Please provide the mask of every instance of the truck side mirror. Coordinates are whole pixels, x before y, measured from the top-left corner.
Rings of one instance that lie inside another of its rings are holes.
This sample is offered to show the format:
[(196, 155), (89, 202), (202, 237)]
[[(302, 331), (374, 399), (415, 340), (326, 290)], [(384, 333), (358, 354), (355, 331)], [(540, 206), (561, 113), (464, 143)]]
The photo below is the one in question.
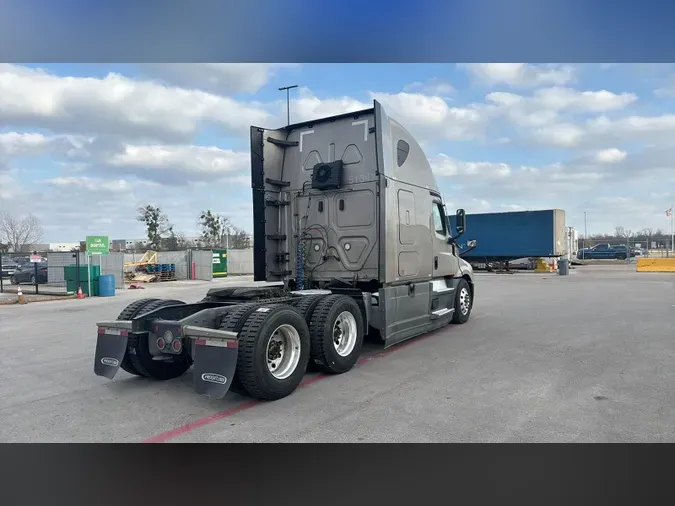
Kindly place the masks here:
[(456, 232), (458, 237), (462, 235), (465, 231), (466, 222), (465, 219), (465, 209), (458, 209), (456, 212)]

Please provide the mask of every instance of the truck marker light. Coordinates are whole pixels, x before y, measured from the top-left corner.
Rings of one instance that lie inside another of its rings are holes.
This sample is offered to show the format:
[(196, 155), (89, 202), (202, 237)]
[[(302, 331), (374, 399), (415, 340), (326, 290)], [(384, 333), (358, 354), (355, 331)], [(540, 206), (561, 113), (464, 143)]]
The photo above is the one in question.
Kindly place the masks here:
[(103, 327), (99, 327), (98, 330), (98, 334), (102, 334), (115, 335), (126, 337), (128, 336), (128, 331), (123, 329), (109, 328)]

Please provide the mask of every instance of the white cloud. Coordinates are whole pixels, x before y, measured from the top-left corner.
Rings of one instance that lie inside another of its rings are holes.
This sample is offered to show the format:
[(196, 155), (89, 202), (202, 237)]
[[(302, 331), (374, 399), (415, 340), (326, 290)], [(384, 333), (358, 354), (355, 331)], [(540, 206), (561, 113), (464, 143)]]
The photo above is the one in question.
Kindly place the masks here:
[(104, 179), (88, 177), (71, 177), (59, 177), (38, 181), (39, 184), (47, 184), (57, 188), (65, 188), (77, 190), (96, 191), (102, 191), (116, 193), (126, 193), (135, 188), (152, 187), (158, 187), (159, 185), (155, 183), (143, 181), (132, 182), (124, 179)]
[(448, 82), (444, 80), (436, 78), (434, 78), (424, 82), (417, 81), (407, 85), (403, 88), (405, 92), (415, 93), (415, 92), (434, 96), (447, 97), (456, 92), (455, 88)]
[(480, 109), (471, 106), (465, 107), (450, 107), (443, 98), (435, 96), (429, 96), (418, 93), (407, 93), (403, 92), (394, 94), (370, 92), (370, 96), (381, 103), (389, 115), (396, 119), (412, 132), (438, 139), (444, 139), (459, 140), (475, 138), (481, 134), (485, 125), (486, 117), (482, 114)]
[(579, 91), (568, 88), (560, 87), (554, 87), (537, 90), (533, 96), (533, 101), (539, 103), (544, 107), (555, 110), (573, 109), (585, 112), (601, 112), (621, 109), (637, 100), (637, 95), (634, 93), (625, 93), (617, 94), (606, 90), (592, 91)]
[(576, 146), (580, 143), (584, 136), (585, 131), (582, 127), (569, 123), (562, 123), (554, 125), (548, 126), (534, 131), (532, 136), (533, 140), (541, 143), (563, 147), (572, 147)]
[(514, 124), (521, 127), (538, 127), (556, 122), (560, 114), (591, 113), (610, 111), (621, 109), (637, 100), (637, 96), (632, 93), (615, 94), (606, 90), (594, 91), (580, 91), (562, 87), (552, 87), (537, 90), (529, 97), (507, 92), (491, 92), (486, 95), (486, 102), (494, 106), (490, 113), (496, 116), (504, 115)]
[(596, 152), (595, 157), (596, 161), (600, 163), (616, 163), (624, 160), (627, 155), (625, 151), (622, 151), (616, 148), (611, 148)]
[(269, 79), (278, 68), (296, 66), (287, 64), (247, 63), (145, 63), (137, 65), (150, 76), (158, 78), (165, 82), (182, 88), (197, 89), (219, 94), (243, 93), (255, 93), (268, 83)]
[(199, 180), (215, 180), (230, 175), (236, 176), (238, 172), (248, 171), (250, 163), (250, 153), (223, 149), (215, 147), (197, 146), (135, 145), (126, 145), (122, 151), (114, 154), (104, 161), (107, 166), (130, 171), (138, 177), (147, 178), (158, 181), (174, 181), (183, 184)]
[(503, 163), (481, 162), (470, 162), (457, 160), (444, 154), (440, 154), (430, 160), (432, 170), (436, 176), (441, 177), (466, 176), (477, 176), (484, 179), (499, 179), (507, 177), (511, 174), (511, 167)]
[(575, 80), (575, 70), (569, 65), (536, 65), (524, 63), (473, 63), (460, 65), (460, 67), (466, 68), (473, 77), (489, 85), (504, 84), (512, 86), (537, 86), (562, 85)]
[[(17, 182), (15, 180), (12, 176), (4, 172), (0, 172), (0, 204), (2, 204), (2, 201), (8, 201), (14, 198), (16, 191)], [(0, 206), (0, 210), (1, 208), (4, 206)]]
[(261, 108), (240, 103), (233, 99), (195, 90), (164, 86), (148, 81), (136, 81), (118, 74), (109, 74), (103, 78), (60, 77), (43, 71), (9, 64), (0, 64), (0, 123), (46, 128), (62, 133), (73, 132), (87, 134), (111, 134), (131, 138), (144, 138), (169, 140), (188, 139), (195, 133), (200, 123), (209, 122), (224, 128), (245, 133), (251, 124), (265, 123), (271, 116)]
[(627, 116), (616, 118), (611, 118), (603, 115), (589, 120), (581, 124), (566, 123), (556, 124), (544, 127), (534, 132), (534, 139), (540, 143), (566, 147), (596, 146), (611, 143), (642, 141), (648, 141), (655, 146), (663, 143), (670, 144), (675, 133), (675, 114), (665, 114), (660, 116)]
[[(349, 97), (339, 97), (327, 99), (321, 99), (313, 95), (309, 89), (305, 88), (299, 90), (298, 97), (291, 100), (291, 122), (294, 123), (306, 121), (366, 109), (372, 107), (372, 103), (365, 103)], [(286, 101), (279, 102), (280, 111), (285, 117), (286, 105)]]
[(70, 155), (83, 146), (86, 141), (76, 136), (61, 135), (53, 136), (48, 136), (38, 133), (31, 133), (6, 132), (0, 134), (0, 159), (9, 159), (20, 156), (30, 156), (39, 155), (47, 153)]

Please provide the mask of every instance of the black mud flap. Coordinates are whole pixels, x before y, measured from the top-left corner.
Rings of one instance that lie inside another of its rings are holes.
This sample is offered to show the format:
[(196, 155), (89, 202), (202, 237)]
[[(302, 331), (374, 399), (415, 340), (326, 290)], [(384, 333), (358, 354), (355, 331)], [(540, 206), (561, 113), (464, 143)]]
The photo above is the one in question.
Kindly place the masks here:
[(128, 339), (128, 333), (122, 330), (119, 334), (103, 333), (99, 333), (96, 346), (95, 357), (94, 371), (96, 375), (105, 377), (111, 379), (115, 376), (124, 357), (126, 351)]
[(194, 352), (193, 381), (196, 393), (218, 399), (222, 399), (226, 395), (230, 388), (236, 367), (238, 355), (238, 344), (236, 340), (209, 339), (197, 339)]

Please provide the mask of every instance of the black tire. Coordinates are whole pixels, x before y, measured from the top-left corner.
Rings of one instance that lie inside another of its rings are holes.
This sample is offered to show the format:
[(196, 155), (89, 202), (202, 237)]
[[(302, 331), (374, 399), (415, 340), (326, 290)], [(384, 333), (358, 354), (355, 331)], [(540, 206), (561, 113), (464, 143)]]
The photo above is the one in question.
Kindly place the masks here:
[[(473, 304), (472, 292), (467, 279), (461, 278), (456, 289), (454, 305), (455, 310), (452, 319), (452, 323), (457, 324), (464, 324), (469, 320)], [(467, 300), (468, 297), (468, 306), (462, 305), (462, 300)]]
[[(160, 300), (155, 298), (142, 298), (131, 303), (118, 315), (117, 320), (129, 320), (135, 317), (143, 308), (145, 306), (152, 302)], [(143, 376), (133, 365), (130, 360), (128, 351), (124, 356), (120, 366), (127, 373), (138, 376)]]
[(248, 318), (256, 309), (265, 304), (257, 303), (244, 303), (231, 310), (223, 316), (219, 325), (219, 329), (239, 333)]
[[(308, 326), (305, 320), (297, 310), (288, 304), (268, 304), (259, 306), (247, 319), (239, 335), (239, 347), (236, 374), (247, 393), (254, 398), (268, 401), (277, 400), (287, 396), (294, 392), (302, 380), (307, 367), (310, 349), (310, 335)], [(272, 375), (267, 364), (267, 350), (268, 344), (274, 333), (282, 325), (289, 325), (296, 330), (300, 341), (299, 360), (293, 372), (286, 378), (278, 379)]]
[(616, 259), (621, 260), (625, 260), (627, 255), (619, 253), (616, 255)]
[[(314, 310), (310, 323), (311, 344), (310, 359), (313, 363), (313, 368), (328, 374), (342, 374), (353, 368), (360, 355), (364, 338), (363, 317), (359, 306), (353, 298), (345, 295), (330, 295), (322, 299)], [(356, 335), (354, 345), (350, 352), (344, 356), (339, 354), (334, 344), (334, 327), (337, 322), (337, 317), (346, 311), (350, 313), (354, 319)]]
[[(310, 296), (302, 296), (297, 298), (300, 299), (291, 304), (296, 308), (305, 319), (309, 327), (312, 315), (318, 303), (326, 297), (326, 295), (314, 295)], [(310, 358), (307, 369), (308, 371), (313, 372), (319, 371), (318, 370), (315, 363)]]
[[(168, 360), (154, 360), (149, 350), (148, 333), (144, 333), (139, 336), (130, 336), (127, 348), (127, 354), (131, 363), (135, 369), (140, 375), (157, 380), (168, 380), (181, 376), (189, 369), (192, 364), (192, 359), (189, 354), (188, 347), (184, 347), (181, 354)], [(170, 300), (155, 300), (142, 307), (136, 314), (136, 316), (170, 305), (186, 304), (182, 301), (168, 299)]]
[(305, 319), (308, 324), (310, 323), (313, 312), (320, 301), (326, 297), (326, 295), (313, 295), (309, 296), (304, 296), (298, 297), (299, 300), (294, 302), (292, 305), (296, 308)]
[[(239, 333), (249, 317), (257, 308), (262, 306), (265, 304), (257, 303), (244, 303), (224, 315), (220, 322), (219, 329), (227, 331)], [(231, 381), (229, 390), (240, 395), (247, 395), (248, 393), (241, 382), (237, 374), (235, 374)]]

